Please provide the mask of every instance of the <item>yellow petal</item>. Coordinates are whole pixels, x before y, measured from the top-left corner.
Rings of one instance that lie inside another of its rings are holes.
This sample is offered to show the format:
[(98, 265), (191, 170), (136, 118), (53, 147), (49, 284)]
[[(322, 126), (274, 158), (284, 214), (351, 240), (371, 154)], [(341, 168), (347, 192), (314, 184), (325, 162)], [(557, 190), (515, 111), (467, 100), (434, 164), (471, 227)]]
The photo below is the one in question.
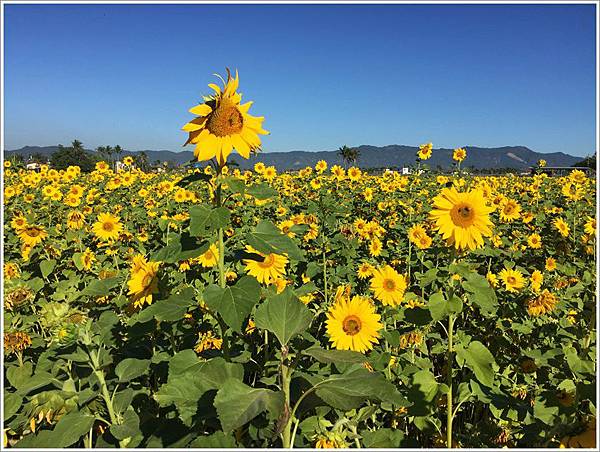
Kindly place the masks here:
[(189, 110), (190, 113), (200, 116), (205, 116), (211, 113), (212, 109), (209, 105), (205, 104), (200, 104), (195, 106), (190, 109)]

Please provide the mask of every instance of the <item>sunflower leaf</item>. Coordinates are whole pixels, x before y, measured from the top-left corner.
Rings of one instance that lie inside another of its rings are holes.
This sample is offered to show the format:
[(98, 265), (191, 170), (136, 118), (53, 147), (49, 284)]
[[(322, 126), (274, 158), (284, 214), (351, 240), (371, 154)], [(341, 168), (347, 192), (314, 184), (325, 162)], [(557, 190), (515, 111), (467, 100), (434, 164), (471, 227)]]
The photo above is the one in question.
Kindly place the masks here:
[(204, 291), (203, 296), (204, 300), (210, 309), (220, 314), (227, 325), (240, 333), (244, 319), (249, 316), (254, 306), (258, 301), (260, 296), (260, 285), (256, 279), (250, 276), (243, 276), (235, 285), (222, 288), (214, 284), (209, 285)]
[(282, 255), (286, 253), (291, 259), (298, 260), (303, 260), (303, 253), (289, 236), (282, 233), (274, 224), (269, 221), (264, 220), (259, 223), (253, 232), (246, 234), (246, 242), (258, 251), (262, 253), (269, 254), (273, 253)]
[(309, 309), (301, 302), (289, 287), (280, 294), (269, 297), (267, 301), (259, 306), (255, 315), (255, 321), (258, 328), (265, 329), (274, 333), (282, 346), (286, 345), (292, 337), (302, 332), (310, 325), (313, 316)]
[(189, 231), (191, 236), (204, 236), (220, 228), (225, 228), (229, 223), (231, 214), (227, 208), (223, 207), (214, 208), (212, 209), (206, 206), (198, 205), (200, 206), (193, 206), (189, 208), (190, 222)]

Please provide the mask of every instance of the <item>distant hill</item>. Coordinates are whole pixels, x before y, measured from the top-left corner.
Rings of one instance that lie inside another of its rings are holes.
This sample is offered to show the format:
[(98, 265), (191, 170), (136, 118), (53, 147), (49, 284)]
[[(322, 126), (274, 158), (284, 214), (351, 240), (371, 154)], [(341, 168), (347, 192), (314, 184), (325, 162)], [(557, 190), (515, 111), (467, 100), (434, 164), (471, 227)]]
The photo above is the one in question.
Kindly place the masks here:
[[(550, 153), (540, 153), (523, 146), (509, 146), (493, 148), (486, 148), (471, 146), (465, 146), (467, 153), (467, 158), (463, 163), (463, 167), (472, 167), (479, 169), (511, 168), (522, 170), (535, 165), (541, 159), (547, 160), (547, 166), (570, 166), (581, 161), (581, 157), (577, 157), (560, 152)], [(344, 163), (335, 151), (320, 151), (316, 152), (298, 151), (261, 153), (246, 160), (234, 154), (232, 157), (243, 169), (250, 168), (256, 163), (261, 161), (268, 165), (274, 165), (279, 171), (303, 168), (307, 166), (313, 166), (320, 160), (325, 160), (330, 166)], [(400, 145), (391, 145), (380, 147), (365, 145), (359, 146), (360, 156), (356, 165), (362, 168), (400, 167), (414, 165), (416, 157), (417, 147)], [(177, 165), (181, 165), (193, 159), (193, 152), (189, 151), (174, 152), (167, 150), (144, 150), (150, 163), (157, 161), (171, 161)], [(439, 148), (433, 150), (432, 157), (425, 162), (432, 168), (440, 167), (447, 168), (452, 165), (452, 149)], [(57, 150), (57, 146), (27, 146), (20, 149), (7, 151), (5, 155), (20, 154), (26, 159), (34, 153), (41, 153), (48, 156)], [(134, 154), (142, 151), (124, 151), (121, 157)]]

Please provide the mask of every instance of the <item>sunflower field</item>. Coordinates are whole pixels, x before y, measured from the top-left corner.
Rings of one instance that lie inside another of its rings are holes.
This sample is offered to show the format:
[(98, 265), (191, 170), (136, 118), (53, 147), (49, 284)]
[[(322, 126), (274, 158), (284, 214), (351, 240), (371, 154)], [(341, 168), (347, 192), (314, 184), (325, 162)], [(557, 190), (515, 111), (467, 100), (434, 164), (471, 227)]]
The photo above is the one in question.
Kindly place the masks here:
[[(469, 156), (458, 148), (454, 173), (443, 175), (426, 170), (408, 176), (391, 171), (375, 175), (322, 162), (293, 173), (281, 173), (258, 162), (250, 172), (227, 167), (227, 158), (234, 149), (245, 159), (260, 146), (262, 117), (251, 117), (237, 92), (238, 78), (229, 75), (222, 88), (211, 84), (216, 93), (189, 111), (198, 116), (184, 127), (204, 168), (145, 174), (131, 165), (117, 173), (102, 161), (87, 175), (74, 166), (62, 171), (44, 167), (38, 174), (4, 162), (3, 302), (4, 306), (4, 447), (191, 447), (377, 448), (382, 447), (596, 447), (596, 419), (596, 184), (579, 170), (562, 177), (476, 177), (462, 172), (459, 163)], [(431, 145), (423, 145), (418, 156), (423, 162), (431, 155)]]

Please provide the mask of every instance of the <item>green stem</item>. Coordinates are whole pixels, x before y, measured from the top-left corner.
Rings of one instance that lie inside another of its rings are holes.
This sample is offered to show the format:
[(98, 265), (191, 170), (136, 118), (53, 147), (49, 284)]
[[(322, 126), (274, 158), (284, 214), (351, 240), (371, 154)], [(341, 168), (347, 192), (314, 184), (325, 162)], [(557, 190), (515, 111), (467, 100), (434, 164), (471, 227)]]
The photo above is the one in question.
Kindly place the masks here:
[(327, 269), (326, 250), (326, 246), (327, 245), (323, 244), (323, 269), (324, 287), (324, 291), (325, 305), (329, 304), (328, 303), (328, 288)]
[(447, 399), (447, 448), (452, 448), (452, 424), (453, 420), (452, 405), (452, 373), (453, 351), (453, 339), (454, 319), (454, 315), (450, 313), (448, 324), (448, 339), (447, 362), (447, 384), (448, 388)]
[(282, 436), (283, 448), (292, 448), (292, 435), (291, 437), (292, 417), (290, 411), (290, 388), (292, 369), (284, 365), (282, 360), (281, 366), (282, 388), (284, 395), (285, 399), (284, 410), (288, 412), (288, 417), (285, 425), (282, 432)]

